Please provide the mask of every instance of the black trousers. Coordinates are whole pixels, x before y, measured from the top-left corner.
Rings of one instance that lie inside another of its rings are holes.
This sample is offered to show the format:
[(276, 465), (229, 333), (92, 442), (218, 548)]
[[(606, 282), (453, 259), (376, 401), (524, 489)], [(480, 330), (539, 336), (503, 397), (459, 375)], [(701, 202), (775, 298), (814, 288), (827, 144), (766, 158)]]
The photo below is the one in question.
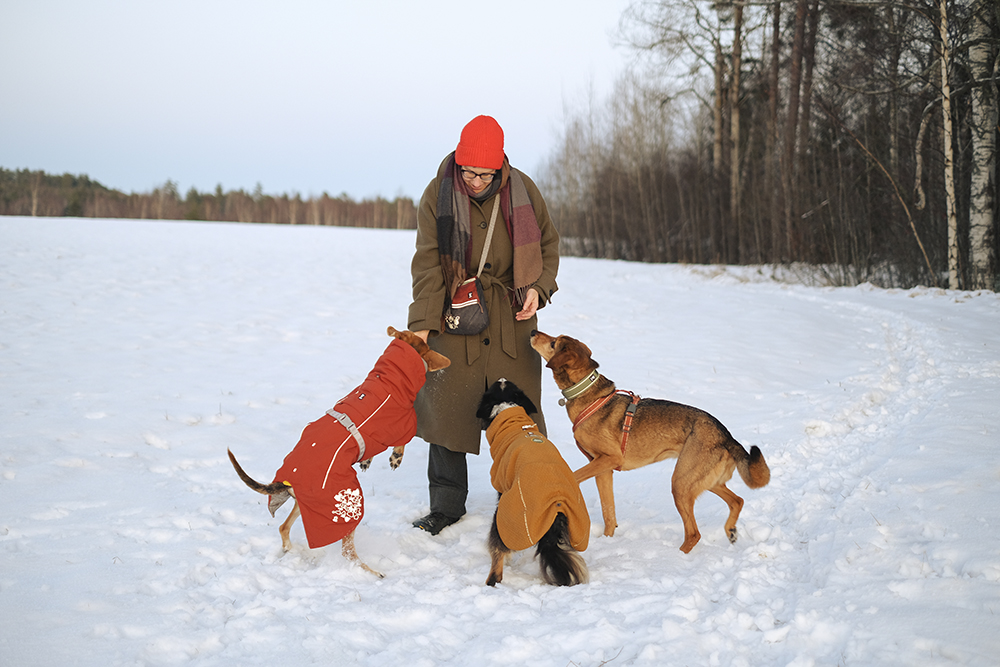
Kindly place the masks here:
[(428, 474), (430, 505), (431, 512), (438, 512), (452, 518), (461, 518), (466, 512), (466, 501), (468, 494), (468, 472), (465, 452), (454, 452), (438, 445), (429, 444), (428, 461)]

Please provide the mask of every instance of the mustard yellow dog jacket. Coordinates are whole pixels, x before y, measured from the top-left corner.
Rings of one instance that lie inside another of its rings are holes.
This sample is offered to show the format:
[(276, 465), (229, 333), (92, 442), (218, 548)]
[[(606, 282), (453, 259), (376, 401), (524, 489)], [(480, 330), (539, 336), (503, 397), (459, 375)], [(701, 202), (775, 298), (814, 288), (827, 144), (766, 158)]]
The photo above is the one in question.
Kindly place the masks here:
[(571, 546), (578, 551), (585, 551), (589, 543), (590, 517), (578, 484), (571, 470), (552, 442), (539, 433), (537, 425), (529, 418), (522, 407), (505, 409), (496, 417), (486, 432), (492, 458), (491, 483), (500, 494), (497, 511), (498, 532), (505, 545), (512, 550), (524, 550), (537, 543), (551, 526), (557, 513), (561, 512), (567, 517)]

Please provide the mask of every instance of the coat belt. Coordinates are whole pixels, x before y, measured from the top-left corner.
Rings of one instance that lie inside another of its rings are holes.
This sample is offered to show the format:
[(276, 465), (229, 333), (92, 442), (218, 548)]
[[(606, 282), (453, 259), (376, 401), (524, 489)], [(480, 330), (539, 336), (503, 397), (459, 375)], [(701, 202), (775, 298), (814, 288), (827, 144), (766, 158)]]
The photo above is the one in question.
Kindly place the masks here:
[[(491, 328), (495, 318), (499, 318), (500, 326), (500, 343), (504, 352), (513, 359), (517, 359), (517, 347), (515, 333), (515, 321), (513, 309), (509, 307), (505, 297), (508, 290), (502, 282), (486, 274), (482, 274), (480, 278), (483, 284), (484, 291), (489, 295), (487, 298), (491, 323), (487, 331)], [(480, 357), (482, 344), (479, 335), (475, 336), (466, 336), (466, 347), (468, 363), (472, 364)], [(495, 344), (495, 340), (490, 342)]]
[(365, 459), (366, 446), (362, 435), (357, 427), (347, 415), (331, 408), (326, 413), (342, 424), (355, 439), (359, 447), (359, 456), (357, 460), (361, 461)]

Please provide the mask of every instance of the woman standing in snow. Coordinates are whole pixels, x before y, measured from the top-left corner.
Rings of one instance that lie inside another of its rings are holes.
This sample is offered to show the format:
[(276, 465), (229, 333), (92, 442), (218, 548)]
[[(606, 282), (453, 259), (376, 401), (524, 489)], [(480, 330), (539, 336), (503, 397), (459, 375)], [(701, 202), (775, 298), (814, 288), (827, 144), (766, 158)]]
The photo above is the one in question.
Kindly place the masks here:
[[(511, 167), (503, 149), (503, 130), (491, 116), (477, 116), (464, 127), (456, 150), (445, 158), (420, 199), (415, 253), (411, 265), (413, 301), (409, 308), (408, 327), (453, 362), (448, 369), (429, 376), (416, 401), (418, 436), (428, 442), (430, 513), (412, 524), (435, 535), (464, 516), (468, 485), (466, 453), (479, 454), (482, 431), (475, 413), (484, 390), (502, 376), (514, 382), (540, 407), (541, 359), (529, 346), (530, 331), (537, 328), (536, 311), (547, 303), (556, 289), (559, 238), (538, 188), (525, 174)], [(481, 280), (490, 324), (478, 334), (465, 335), (450, 333), (442, 317), (458, 285), (476, 273), (483, 258)], [(482, 257), (494, 208), (499, 212), (485, 257)], [(542, 412), (533, 416), (541, 432), (546, 432)]]

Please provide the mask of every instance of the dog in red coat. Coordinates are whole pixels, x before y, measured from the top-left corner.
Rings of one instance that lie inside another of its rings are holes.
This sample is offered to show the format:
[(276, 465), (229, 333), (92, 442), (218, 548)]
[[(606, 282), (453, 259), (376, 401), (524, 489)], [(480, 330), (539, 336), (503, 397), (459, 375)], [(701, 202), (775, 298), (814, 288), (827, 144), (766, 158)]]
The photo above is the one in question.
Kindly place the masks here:
[(450, 360), (433, 350), (417, 334), (388, 327), (387, 333), (394, 338), (362, 384), (319, 419), (306, 426), (297, 445), (287, 456), (270, 484), (259, 483), (244, 472), (231, 451), (228, 456), (241, 480), (255, 491), (269, 496), (268, 508), (272, 515), (291, 497), (296, 501), (292, 511), (279, 529), (285, 552), (291, 548), (289, 533), (296, 519), (301, 516), (310, 548), (318, 548), (341, 540), (343, 555), (370, 573), (383, 576), (361, 561), (354, 547), (354, 532), (364, 513), (363, 495), (353, 465), (358, 462), (366, 470), (372, 457), (392, 447), (390, 465), (394, 470), (401, 463), (404, 447), (416, 433), (416, 416), (412, 402), (426, 381), (426, 374), (450, 366)]

